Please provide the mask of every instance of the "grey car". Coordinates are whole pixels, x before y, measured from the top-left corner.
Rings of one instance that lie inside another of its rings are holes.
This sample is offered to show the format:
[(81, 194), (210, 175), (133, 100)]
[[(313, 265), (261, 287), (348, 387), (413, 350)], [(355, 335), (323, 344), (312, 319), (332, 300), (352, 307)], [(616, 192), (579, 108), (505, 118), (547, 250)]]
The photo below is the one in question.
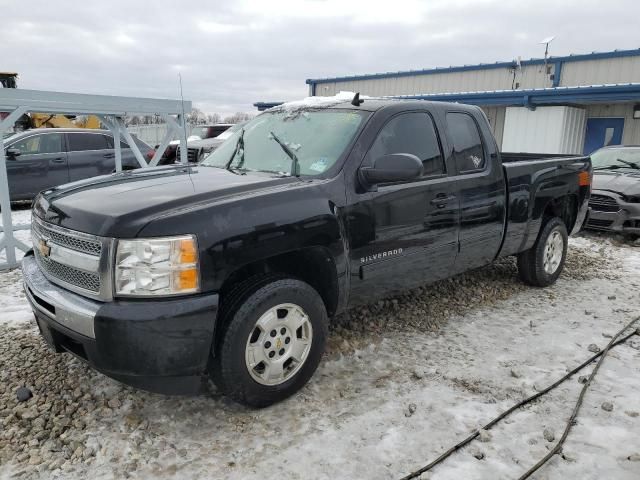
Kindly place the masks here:
[[(63, 128), (58, 129), (37, 129), (29, 130), (12, 135), (3, 140), (5, 151), (11, 201), (30, 200), (36, 196), (38, 192), (58, 185), (95, 176), (112, 173), (115, 169), (115, 154), (112, 134), (107, 130), (98, 130)], [(140, 166), (126, 142), (121, 142), (123, 169), (134, 169)], [(148, 161), (155, 152), (149, 145), (134, 137), (139, 149)]]
[(633, 238), (640, 236), (640, 146), (616, 146), (602, 148), (591, 154), (593, 173), (592, 195), (589, 204), (591, 210), (587, 228), (598, 230), (604, 230), (617, 232)]

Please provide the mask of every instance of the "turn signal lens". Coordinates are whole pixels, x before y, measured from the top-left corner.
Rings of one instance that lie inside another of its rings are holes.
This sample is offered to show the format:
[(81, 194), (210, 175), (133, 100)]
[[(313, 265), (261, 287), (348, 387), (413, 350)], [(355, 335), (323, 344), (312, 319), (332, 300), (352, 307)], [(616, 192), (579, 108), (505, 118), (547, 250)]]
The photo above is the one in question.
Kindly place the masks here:
[(180, 263), (183, 264), (195, 263), (197, 260), (197, 251), (195, 241), (191, 238), (180, 240)]
[(180, 271), (178, 273), (177, 289), (184, 291), (193, 291), (197, 290), (198, 286), (198, 273), (196, 268), (192, 268)]

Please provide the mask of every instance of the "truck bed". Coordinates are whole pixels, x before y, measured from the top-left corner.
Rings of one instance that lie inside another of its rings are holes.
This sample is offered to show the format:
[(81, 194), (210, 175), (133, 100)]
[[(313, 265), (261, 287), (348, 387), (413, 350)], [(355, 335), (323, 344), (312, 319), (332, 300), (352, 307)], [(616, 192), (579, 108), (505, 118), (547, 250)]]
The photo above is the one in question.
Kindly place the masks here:
[[(507, 217), (503, 245), (499, 256), (513, 255), (531, 247), (536, 239), (543, 219), (544, 209), (550, 200), (570, 196), (582, 196), (589, 195), (589, 187), (582, 188), (577, 185), (579, 172), (590, 170), (590, 156), (581, 156), (520, 153), (502, 153), (503, 170), (505, 174), (507, 194)], [(576, 217), (573, 227), (569, 233), (575, 233), (585, 219)], [(574, 198), (579, 206), (584, 198)]]

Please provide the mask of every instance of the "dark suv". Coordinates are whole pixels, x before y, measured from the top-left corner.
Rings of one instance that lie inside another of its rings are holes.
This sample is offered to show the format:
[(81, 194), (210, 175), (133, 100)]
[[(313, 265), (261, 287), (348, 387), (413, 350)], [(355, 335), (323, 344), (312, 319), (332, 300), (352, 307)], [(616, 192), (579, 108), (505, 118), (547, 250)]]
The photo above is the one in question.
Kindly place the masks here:
[[(112, 134), (108, 130), (70, 129), (38, 129), (28, 130), (5, 138), (3, 142), (6, 154), (10, 196), (11, 201), (30, 200), (39, 192), (51, 187), (100, 175), (109, 174), (115, 170), (115, 154)], [(123, 169), (134, 169), (140, 167), (127, 142), (121, 141)], [(138, 147), (147, 160), (152, 158), (154, 151), (149, 145), (134, 137)]]

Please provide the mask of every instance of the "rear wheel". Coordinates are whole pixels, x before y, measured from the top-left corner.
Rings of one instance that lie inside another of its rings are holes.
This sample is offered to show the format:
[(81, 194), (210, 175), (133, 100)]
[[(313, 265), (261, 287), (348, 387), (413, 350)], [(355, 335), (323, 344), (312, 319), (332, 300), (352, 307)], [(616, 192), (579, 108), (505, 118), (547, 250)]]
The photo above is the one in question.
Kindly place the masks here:
[(568, 236), (565, 224), (561, 219), (555, 217), (549, 219), (543, 226), (535, 243), (531, 248), (518, 256), (518, 268), (520, 277), (526, 284), (542, 287), (553, 284), (562, 272), (566, 258)]
[(320, 296), (311, 286), (297, 279), (286, 278), (273, 280), (268, 283), (257, 281), (234, 299), (233, 311), (227, 312), (222, 317), (224, 328), (211, 368), (214, 381), (222, 392), (240, 403), (255, 407), (264, 407), (285, 399), (303, 387), (315, 372), (324, 350), (328, 325), (326, 309)]

